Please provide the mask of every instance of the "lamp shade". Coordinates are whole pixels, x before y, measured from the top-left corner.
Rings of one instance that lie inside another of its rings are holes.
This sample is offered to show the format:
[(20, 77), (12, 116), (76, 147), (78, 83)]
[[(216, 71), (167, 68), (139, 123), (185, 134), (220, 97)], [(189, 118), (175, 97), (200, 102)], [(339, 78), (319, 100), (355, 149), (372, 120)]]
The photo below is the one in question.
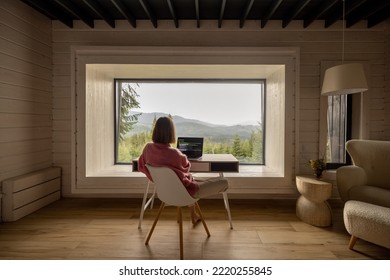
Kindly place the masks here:
[(325, 73), (321, 93), (323, 95), (337, 95), (357, 93), (362, 92), (368, 90), (367, 82), (365, 77), (364, 70), (362, 64), (356, 63), (349, 64), (344, 64), (332, 67), (326, 70)]

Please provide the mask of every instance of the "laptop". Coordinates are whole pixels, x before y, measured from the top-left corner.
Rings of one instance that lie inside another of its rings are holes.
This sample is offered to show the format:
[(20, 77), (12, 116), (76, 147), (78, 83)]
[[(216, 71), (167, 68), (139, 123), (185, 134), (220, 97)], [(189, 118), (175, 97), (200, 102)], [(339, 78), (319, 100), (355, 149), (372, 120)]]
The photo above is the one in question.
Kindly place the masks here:
[(186, 155), (188, 159), (198, 159), (202, 157), (203, 153), (203, 138), (199, 137), (178, 137), (177, 142), (177, 147), (182, 153)]

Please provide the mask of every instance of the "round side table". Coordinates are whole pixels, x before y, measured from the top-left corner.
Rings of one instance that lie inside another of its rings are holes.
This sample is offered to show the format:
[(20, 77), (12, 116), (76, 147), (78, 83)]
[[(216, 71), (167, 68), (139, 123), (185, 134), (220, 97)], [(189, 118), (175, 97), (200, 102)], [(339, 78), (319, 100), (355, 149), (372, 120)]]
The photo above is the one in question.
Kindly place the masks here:
[(324, 227), (332, 225), (332, 211), (330, 206), (327, 200), (331, 197), (332, 191), (332, 184), (328, 182), (322, 181), (309, 176), (296, 176), (296, 185), (298, 190), (301, 195), (298, 199), (296, 205), (296, 214), (302, 221), (315, 226)]

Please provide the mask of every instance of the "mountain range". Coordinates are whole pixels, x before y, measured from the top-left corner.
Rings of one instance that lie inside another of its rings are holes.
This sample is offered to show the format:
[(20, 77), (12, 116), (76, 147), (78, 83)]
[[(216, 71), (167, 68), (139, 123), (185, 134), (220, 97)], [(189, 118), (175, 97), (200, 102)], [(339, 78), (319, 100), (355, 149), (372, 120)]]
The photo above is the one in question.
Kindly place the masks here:
[[(236, 124), (238, 125), (219, 125), (205, 122), (194, 119), (190, 119), (179, 116), (173, 115), (173, 120), (175, 124), (177, 136), (183, 136), (194, 137), (202, 135), (216, 139), (224, 139), (228, 138), (232, 139), (237, 134), (240, 138), (244, 138), (246, 139), (250, 137), (253, 131), (256, 131), (260, 129), (260, 125)], [(139, 115), (137, 123), (129, 134), (137, 134), (135, 133), (150, 131), (152, 123), (155, 118), (157, 119), (162, 116), (167, 116), (167, 114), (158, 112), (154, 112), (152, 113), (143, 113)], [(132, 114), (137, 114), (137, 112), (132, 112)]]

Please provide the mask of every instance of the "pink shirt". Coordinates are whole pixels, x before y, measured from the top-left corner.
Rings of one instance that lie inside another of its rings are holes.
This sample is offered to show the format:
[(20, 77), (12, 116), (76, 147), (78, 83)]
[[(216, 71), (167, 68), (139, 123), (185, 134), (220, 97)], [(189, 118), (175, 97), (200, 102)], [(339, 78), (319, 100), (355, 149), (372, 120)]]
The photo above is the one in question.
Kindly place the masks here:
[(147, 163), (153, 166), (163, 166), (171, 168), (177, 175), (191, 196), (195, 197), (199, 189), (198, 183), (194, 181), (192, 176), (189, 171), (191, 165), (186, 156), (177, 149), (173, 148), (168, 144), (148, 143), (144, 148), (142, 154), (139, 158), (138, 163), (138, 170), (142, 172), (152, 181), (153, 181), (145, 165)]

